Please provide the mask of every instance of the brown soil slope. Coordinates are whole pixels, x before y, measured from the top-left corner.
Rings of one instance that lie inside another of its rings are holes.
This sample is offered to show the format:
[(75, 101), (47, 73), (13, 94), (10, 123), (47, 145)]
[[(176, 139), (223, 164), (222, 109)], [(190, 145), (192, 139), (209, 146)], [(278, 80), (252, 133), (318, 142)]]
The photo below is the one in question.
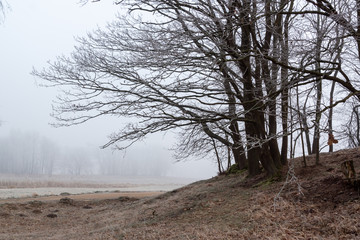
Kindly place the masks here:
[(106, 200), (83, 200), (67, 198), (54, 201), (32, 201), (24, 203), (9, 202), (0, 204), (0, 239), (148, 239), (339, 239), (360, 239), (360, 204), (359, 191), (349, 186), (344, 179), (340, 170), (340, 163), (347, 159), (354, 159), (356, 169), (360, 170), (360, 153), (358, 148), (331, 153), (321, 154), (321, 164), (315, 167), (313, 155), (307, 158), (309, 167), (302, 169), (300, 159), (294, 160), (295, 176), (290, 175), (285, 185), (286, 175), (282, 181), (272, 182), (259, 178), (250, 180), (241, 175), (221, 176), (208, 180), (198, 182), (170, 192), (153, 197), (138, 198), (124, 197)]

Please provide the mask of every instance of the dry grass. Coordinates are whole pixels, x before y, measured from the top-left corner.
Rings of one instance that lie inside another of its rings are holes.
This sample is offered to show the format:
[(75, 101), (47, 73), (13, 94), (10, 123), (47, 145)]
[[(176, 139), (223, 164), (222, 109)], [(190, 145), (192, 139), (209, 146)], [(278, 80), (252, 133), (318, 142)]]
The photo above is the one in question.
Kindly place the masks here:
[(28, 176), (28, 177), (20, 175), (19, 176), (15, 175), (0, 175), (0, 188), (4, 189), (19, 188), (43, 188), (47, 187), (52, 188), (52, 187), (67, 188), (104, 188), (119, 187), (117, 188), (136, 186), (135, 184), (130, 184), (128, 183), (124, 184), (120, 184), (108, 183), (99, 181), (91, 180), (90, 177), (86, 178), (67, 176), (48, 176), (50, 177), (44, 176)]
[[(220, 176), (205, 181), (201, 181), (155, 197), (136, 199), (126, 198), (97, 201), (75, 201), (71, 204), (62, 204), (58, 202), (32, 202), (24, 204), (9, 203), (0, 205), (0, 239), (147, 239), (284, 239), (360, 239), (360, 203), (358, 190), (350, 187), (342, 177), (340, 170), (340, 162), (346, 159), (354, 159), (357, 170), (359, 167), (360, 155), (357, 148), (330, 154), (321, 154), (321, 165), (313, 166), (314, 157), (307, 157), (309, 167), (305, 169), (300, 166), (300, 160), (295, 161), (295, 171), (298, 181), (286, 184), (274, 208), (274, 198), (284, 185), (283, 181), (273, 183), (261, 178), (249, 179), (242, 175), (232, 176)], [(58, 216), (54, 218), (45, 217), (50, 213), (54, 213)], [(299, 194), (299, 183), (303, 194)]]

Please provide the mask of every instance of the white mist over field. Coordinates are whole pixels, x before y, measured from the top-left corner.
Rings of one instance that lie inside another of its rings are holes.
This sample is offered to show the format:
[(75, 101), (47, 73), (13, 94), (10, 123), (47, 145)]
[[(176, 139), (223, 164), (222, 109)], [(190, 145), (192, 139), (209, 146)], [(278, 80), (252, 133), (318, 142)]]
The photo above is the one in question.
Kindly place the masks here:
[(111, 1), (103, 1), (82, 6), (77, 1), (69, 0), (33, 0), (29, 1), (13, 0), (7, 0), (9, 8), (4, 10), (6, 15), (4, 21), (0, 23), (0, 87), (0, 174), (9, 173), (19, 175), (45, 175), (49, 176), (64, 175), (72, 176), (91, 175), (95, 177), (101, 175), (168, 177), (202, 179), (214, 176), (217, 169), (213, 159), (205, 159), (176, 163), (170, 150), (176, 141), (176, 134), (172, 133), (153, 135), (143, 141), (135, 144), (125, 151), (101, 150), (99, 147), (106, 143), (110, 134), (117, 131), (123, 123), (118, 117), (97, 119), (80, 125), (64, 128), (54, 128), (48, 124), (55, 121), (50, 116), (52, 109), (52, 102), (56, 101), (57, 89), (40, 87), (41, 83), (36, 80), (30, 73), (34, 67), (40, 69), (47, 66), (47, 61), (54, 60), (56, 56), (67, 55), (73, 50), (76, 36), (82, 36), (114, 19), (117, 12), (122, 10)]
[(41, 196), (50, 196), (59, 195), (92, 193), (109, 192), (164, 192), (173, 190), (196, 181), (197, 179), (188, 178), (162, 177), (148, 177), (140, 176), (136, 177), (104, 176), (93, 176), (66, 176), (62, 175), (52, 176), (26, 176), (6, 175), (2, 174), (0, 177), (0, 199), (17, 198), (25, 198)]

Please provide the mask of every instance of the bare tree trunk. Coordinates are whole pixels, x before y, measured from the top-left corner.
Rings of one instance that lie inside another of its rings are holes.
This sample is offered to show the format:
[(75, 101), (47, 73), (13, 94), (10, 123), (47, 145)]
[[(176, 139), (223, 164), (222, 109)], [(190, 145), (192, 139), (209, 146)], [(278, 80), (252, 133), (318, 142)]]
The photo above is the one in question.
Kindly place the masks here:
[(239, 169), (245, 169), (247, 164), (246, 163), (247, 159), (246, 158), (244, 149), (242, 143), (241, 136), (239, 130), (238, 122), (235, 120), (236, 116), (236, 98), (233, 96), (235, 95), (231, 89), (231, 86), (225, 71), (222, 70), (225, 76), (224, 85), (225, 91), (228, 97), (228, 104), (229, 114), (232, 119), (230, 120), (230, 124), (229, 128), (231, 132), (231, 137), (234, 143), (232, 147), (233, 155), (236, 164), (238, 164)]
[(315, 120), (314, 125), (315, 123), (314, 129), (313, 148), (313, 152), (311, 152), (316, 154), (316, 164), (319, 164), (319, 154), (320, 148), (319, 150), (320, 136), (320, 126), (321, 114), (320, 109), (322, 93), (322, 86), (321, 79), (318, 79), (316, 83), (317, 94), (316, 109), (316, 113)]
[(250, 11), (250, 1), (246, 0), (241, 8), (244, 8), (240, 12), (240, 17), (244, 23), (241, 26), (242, 33), (241, 38), (241, 44), (240, 49), (244, 56), (239, 62), (239, 66), (241, 70), (243, 75), (244, 97), (244, 101), (243, 105), (246, 112), (245, 117), (249, 119), (256, 121), (254, 122), (245, 121), (245, 126), (248, 148), (248, 158), (249, 174), (253, 176), (260, 173), (260, 164), (259, 166), (261, 152), (259, 146), (252, 147), (251, 145), (254, 140), (259, 138), (259, 135), (257, 123), (257, 116), (256, 112), (258, 111), (256, 105), (257, 101), (253, 93), (254, 87), (252, 81), (251, 66), (249, 52), (251, 48), (251, 28), (249, 15)]
[(214, 139), (212, 137), (211, 141), (212, 140), (213, 145), (217, 160), (217, 162), (219, 174), (222, 174), (224, 171), (223, 165), (222, 164), (221, 159), (217, 150), (216, 144)]
[[(277, 139), (276, 137), (277, 133), (276, 104), (276, 96), (274, 93), (276, 92), (277, 80), (278, 64), (272, 64), (272, 74), (270, 73), (269, 60), (263, 59), (261, 63), (262, 67), (262, 77), (266, 87), (267, 95), (270, 97), (267, 103), (269, 124), (269, 144), (271, 156), (275, 165), (279, 168), (281, 167), (280, 154)], [(278, 48), (278, 38), (277, 34), (279, 30), (280, 26), (280, 20), (279, 15), (274, 24), (273, 25), (271, 18), (271, 1), (267, 0), (265, 2), (266, 33), (265, 36), (262, 50), (262, 54), (268, 55), (271, 43), (271, 38), (273, 38), (273, 54), (275, 59), (279, 57)]]
[[(270, 145), (265, 130), (265, 120), (263, 110), (263, 101), (253, 94), (257, 91), (261, 91), (254, 86), (252, 80), (250, 57), (249, 52), (251, 48), (251, 22), (249, 16), (251, 13), (250, 1), (246, 0), (241, 7), (240, 15), (240, 19), (242, 19), (241, 28), (241, 44), (240, 48), (244, 57), (241, 58), (238, 63), (243, 76), (243, 85), (244, 91), (243, 102), (243, 106), (246, 113), (245, 118), (252, 121), (245, 122), (246, 137), (247, 135), (249, 170), (249, 175), (255, 175), (261, 172), (259, 163), (260, 161), (269, 176), (274, 175), (277, 171), (276, 161), (280, 162), (279, 151), (277, 144)], [(268, 82), (269, 87), (270, 76), (268, 62), (264, 61), (261, 61), (263, 72), (263, 79)], [(267, 29), (265, 44), (268, 45), (263, 47), (264, 54), (268, 51), (271, 38), (271, 30)], [(259, 79), (255, 79), (255, 84), (259, 83)], [(270, 1), (267, 1), (266, 6), (269, 7)], [(276, 151), (278, 157), (274, 160), (273, 155), (276, 156)]]
[(307, 165), (305, 155), (305, 150), (303, 134), (303, 126), (301, 118), (302, 118), (301, 116), (300, 107), (299, 94), (298, 87), (296, 88), (297, 90), (296, 99), (298, 112), (299, 120), (300, 129), (301, 145), (302, 149), (303, 163), (304, 167), (308, 166)]
[[(288, 126), (288, 115), (289, 107), (288, 109), (289, 95), (289, 90), (287, 86), (288, 82), (288, 69), (284, 67), (281, 67), (281, 90), (282, 88), (281, 97), (281, 114), (283, 134), (282, 139), (281, 156), (280, 160), (283, 165), (287, 164), (288, 144), (288, 133), (289, 135)], [(289, 55), (289, 21), (290, 15), (287, 15), (284, 20), (283, 29), (283, 34), (280, 35), (281, 57), (281, 62), (285, 65), (289, 65), (289, 59), (288, 61)], [(290, 13), (293, 9), (294, 1), (291, 0), (289, 10)], [(288, 2), (286, 0), (283, 3)]]
[[(329, 134), (333, 134), (333, 107), (330, 107), (329, 112), (328, 122), (329, 128)], [(337, 83), (333, 82), (332, 83), (330, 94), (330, 106), (332, 106), (333, 102), (333, 101), (335, 86), (335, 84)], [(333, 152), (333, 144), (330, 144), (329, 147), (329, 152)]]
[[(294, 122), (293, 109), (294, 108), (290, 107), (290, 112), (289, 110), (290, 118), (290, 124), (291, 122), (290, 129), (290, 148), (289, 146), (290, 150), (290, 158), (294, 158), (293, 145), (293, 131), (294, 133), (293, 126), (295, 124), (291, 124)], [(289, 105), (292, 106), (292, 101), (290, 97), (289, 100)]]
[(360, 119), (358, 109), (359, 106), (355, 106), (354, 108), (354, 112), (356, 117), (356, 137), (355, 135), (356, 139), (357, 145), (358, 147), (360, 144)]
[(250, 144), (253, 142), (253, 137), (257, 135), (255, 130), (256, 128), (255, 124), (249, 122), (245, 122), (245, 126), (248, 146), (247, 145), (248, 159), (248, 167), (249, 175), (252, 176), (259, 174), (261, 172), (259, 163), (260, 161), (260, 154), (259, 147), (254, 147)]
[(276, 166), (275, 162), (272, 157), (271, 154), (270, 146), (266, 146), (268, 145), (268, 143), (264, 143), (261, 149), (261, 157), (260, 159), (263, 166), (266, 171), (268, 176), (273, 176), (277, 174), (278, 172), (279, 167), (277, 166)]
[[(329, 112), (328, 122), (329, 128), (329, 134), (333, 135), (333, 108), (334, 94), (335, 90), (336, 82), (332, 82), (331, 91), (330, 89), (329, 104), (330, 107)], [(337, 54), (335, 59), (339, 64), (341, 66), (342, 59), (341, 58), (341, 54), (343, 47), (344, 41), (340, 36), (339, 29), (338, 25), (335, 29), (336, 35), (336, 40)], [(330, 144), (329, 147), (329, 152), (333, 152), (333, 144)], [(334, 76), (335, 74), (335, 78), (338, 74), (339, 70), (336, 70)]]
[(227, 146), (227, 166), (226, 170), (227, 172), (230, 168), (232, 164), (231, 163), (231, 151), (229, 146)]
[(232, 124), (230, 125), (230, 129), (232, 132), (232, 136), (234, 144), (232, 148), (232, 150), (234, 157), (235, 163), (239, 165), (238, 166), (240, 170), (248, 168), (247, 167), (247, 160), (243, 146), (237, 123), (236, 124)]
[(308, 155), (310, 155), (312, 154), (312, 150), (310, 138), (310, 133), (309, 128), (307, 123), (306, 114), (305, 110), (302, 110), (305, 112), (300, 112), (300, 110), (299, 109), (300, 117), (300, 121), (302, 122), (304, 134), (305, 134), (306, 143), (308, 152)]
[[(317, 97), (316, 102), (316, 110), (314, 126), (313, 151), (314, 152), (311, 152), (316, 154), (316, 164), (319, 164), (319, 154), (320, 148), (319, 150), (320, 138), (320, 129), (321, 111), (320, 113), (321, 108), (322, 88), (322, 80), (320, 76), (316, 76), (316, 93)], [(321, 73), (320, 66), (321, 57), (320, 55), (322, 40), (322, 32), (320, 28), (320, 16), (317, 16), (317, 37), (315, 53), (315, 67), (316, 71), (320, 74)]]

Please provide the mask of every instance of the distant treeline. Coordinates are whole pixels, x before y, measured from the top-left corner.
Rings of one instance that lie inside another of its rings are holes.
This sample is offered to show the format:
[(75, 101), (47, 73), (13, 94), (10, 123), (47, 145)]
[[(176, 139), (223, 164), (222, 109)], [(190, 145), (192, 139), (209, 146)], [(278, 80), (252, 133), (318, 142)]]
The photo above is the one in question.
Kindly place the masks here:
[(92, 148), (88, 147), (74, 147), (70, 148), (64, 147), (48, 138), (32, 132), (12, 131), (7, 137), (0, 137), (0, 173), (20, 174), (41, 175), (66, 174), (75, 175), (86, 175), (93, 174), (131, 176), (142, 175), (161, 176), (165, 175), (169, 165), (162, 159), (157, 159), (155, 155), (152, 158), (151, 154), (145, 154), (147, 159), (140, 159), (140, 155), (129, 155), (108, 149), (103, 150), (96, 147)]

